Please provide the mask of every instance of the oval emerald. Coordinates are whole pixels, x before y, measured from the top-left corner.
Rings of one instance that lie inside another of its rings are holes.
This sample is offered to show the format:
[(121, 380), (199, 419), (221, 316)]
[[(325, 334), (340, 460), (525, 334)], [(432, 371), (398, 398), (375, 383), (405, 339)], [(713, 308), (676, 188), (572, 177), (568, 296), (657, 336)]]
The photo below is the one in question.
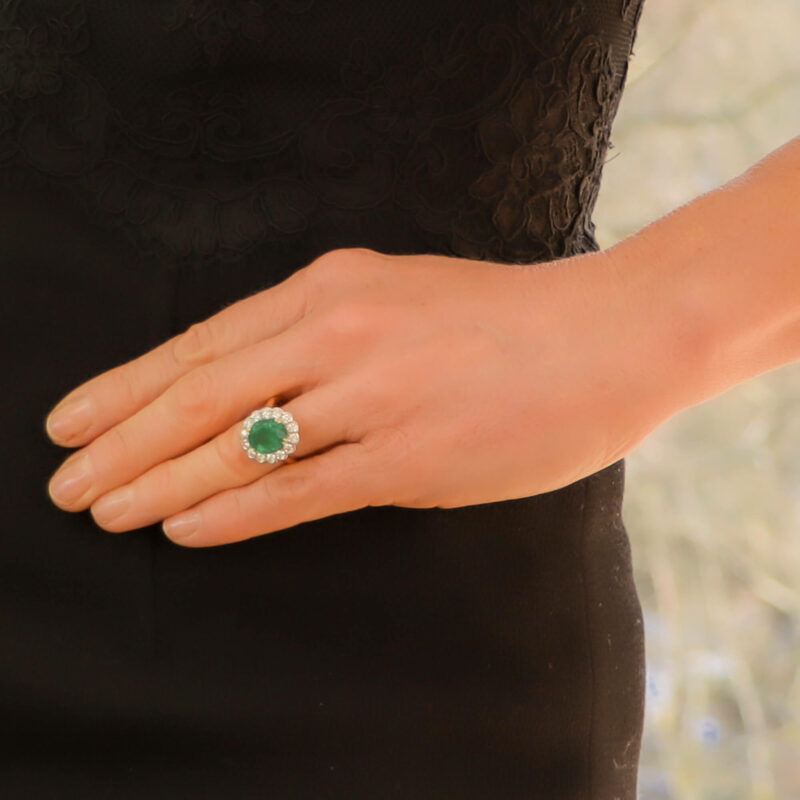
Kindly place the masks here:
[(283, 440), (287, 434), (286, 427), (281, 423), (273, 419), (262, 419), (255, 422), (250, 429), (248, 439), (250, 446), (260, 453), (270, 453), (281, 449), (283, 445)]

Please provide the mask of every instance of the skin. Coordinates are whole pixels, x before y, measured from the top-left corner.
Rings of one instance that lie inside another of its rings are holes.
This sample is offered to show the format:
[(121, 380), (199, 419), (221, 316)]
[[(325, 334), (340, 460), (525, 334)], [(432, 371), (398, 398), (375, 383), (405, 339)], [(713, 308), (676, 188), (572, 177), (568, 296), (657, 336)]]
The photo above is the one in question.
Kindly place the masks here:
[[(97, 376), (70, 392), (47, 418), (47, 431), (55, 443), (79, 449), (67, 459), (48, 485), (52, 501), (67, 512), (89, 509), (98, 526), (109, 532), (129, 531), (164, 520), (166, 535), (177, 544), (192, 547), (218, 546), (262, 535), (307, 521), (372, 505), (449, 508), (523, 497), (559, 489), (619, 460), (671, 415), (767, 369), (800, 357), (800, 264), (780, 253), (797, 243), (799, 138), (728, 185), (699, 198), (609, 250), (533, 265), (512, 265), (426, 254), (396, 256), (356, 247), (329, 251), (279, 284), (237, 302), (137, 358)], [(293, 413), (301, 439), (288, 463), (272, 465), (249, 460), (240, 443), (240, 421), (269, 400)], [(72, 474), (71, 495), (56, 483)], [(88, 468), (82, 479), (73, 479), (75, 466)]]
[[(619, 360), (616, 355), (643, 321), (623, 310), (631, 307), (600, 254), (561, 261), (557, 268), (489, 263), (436, 255), (392, 256), (361, 248), (331, 251), (281, 283), (235, 303), (141, 357), (91, 379), (67, 397), (89, 399), (88, 429), (57, 442), (82, 448), (65, 463), (88, 465), (91, 473), (68, 503), (50, 485), (52, 500), (66, 511), (90, 510), (99, 527), (115, 532), (131, 530), (193, 509), (203, 520), (191, 536), (177, 528), (166, 535), (184, 546), (208, 546), (237, 541), (324, 516), (372, 505), (394, 504), (411, 507), (453, 507), (532, 495), (564, 486), (617, 460), (659, 423), (665, 410), (652, 396), (653, 370), (641, 370), (641, 359)], [(300, 425), (300, 440), (291, 463), (272, 465), (249, 460), (240, 445), (239, 422), (273, 395)], [(110, 505), (119, 490), (132, 493), (129, 507), (112, 517)]]

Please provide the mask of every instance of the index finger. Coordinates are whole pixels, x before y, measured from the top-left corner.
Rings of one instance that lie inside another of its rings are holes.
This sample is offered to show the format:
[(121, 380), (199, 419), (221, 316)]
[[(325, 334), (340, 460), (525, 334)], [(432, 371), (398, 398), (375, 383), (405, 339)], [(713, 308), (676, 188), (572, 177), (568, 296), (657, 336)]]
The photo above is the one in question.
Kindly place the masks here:
[(76, 447), (84, 444), (133, 414), (156, 398), (179, 378), (196, 367), (260, 340), (280, 333), (305, 315), (308, 295), (308, 267), (303, 267), (278, 284), (235, 302), (203, 321), (196, 323), (144, 354), (91, 378), (71, 391), (52, 409), (45, 422), (47, 434), (55, 443)]

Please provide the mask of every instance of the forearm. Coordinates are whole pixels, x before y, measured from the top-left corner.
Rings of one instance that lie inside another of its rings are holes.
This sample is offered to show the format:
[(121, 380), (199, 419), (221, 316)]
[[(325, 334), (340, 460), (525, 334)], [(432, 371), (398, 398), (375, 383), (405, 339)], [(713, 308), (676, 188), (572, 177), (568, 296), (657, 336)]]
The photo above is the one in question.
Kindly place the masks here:
[(760, 373), (800, 359), (800, 137), (796, 137), (723, 186), (698, 197), (603, 252), (632, 301), (640, 306), (639, 322), (642, 334), (653, 337), (655, 358), (663, 359), (666, 379), (671, 382), (678, 408), (694, 405)]

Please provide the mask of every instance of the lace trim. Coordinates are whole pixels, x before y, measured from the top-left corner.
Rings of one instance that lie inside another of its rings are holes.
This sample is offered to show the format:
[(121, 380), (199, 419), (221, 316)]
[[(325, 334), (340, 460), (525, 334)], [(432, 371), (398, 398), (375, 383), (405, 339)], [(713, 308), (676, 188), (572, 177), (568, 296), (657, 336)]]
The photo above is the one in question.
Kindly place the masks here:
[[(338, 76), (341, 92), (280, 121), (265, 88), (217, 75), (148, 94), (125, 106), (115, 102), (100, 76), (88, 68), (93, 29), (86, 1), (49, 2), (46, 14), (31, 0), (0, 0), (0, 165), (39, 172), (70, 187), (92, 215), (123, 228), (136, 246), (167, 263), (235, 260), (264, 242), (292, 239), (333, 214), (343, 234), (364, 230), (364, 213), (402, 215), (419, 228), (431, 249), (465, 257), (530, 262), (597, 248), (591, 216), (627, 66), (627, 52), (615, 71), (613, 44), (588, 28), (584, 3), (512, 1), (513, 20), (435, 27), (403, 63), (393, 63), (361, 36), (354, 36)], [(265, 35), (265, 3), (248, 0), (175, 0), (161, 24), (166, 35), (195, 37), (210, 64), (229, 56), (231, 44), (244, 40), (261, 42)], [(272, 0), (269, 9), (300, 15), (310, 10), (314, 0)], [(623, 0), (620, 16), (634, 27), (641, 10), (641, 0)]]

